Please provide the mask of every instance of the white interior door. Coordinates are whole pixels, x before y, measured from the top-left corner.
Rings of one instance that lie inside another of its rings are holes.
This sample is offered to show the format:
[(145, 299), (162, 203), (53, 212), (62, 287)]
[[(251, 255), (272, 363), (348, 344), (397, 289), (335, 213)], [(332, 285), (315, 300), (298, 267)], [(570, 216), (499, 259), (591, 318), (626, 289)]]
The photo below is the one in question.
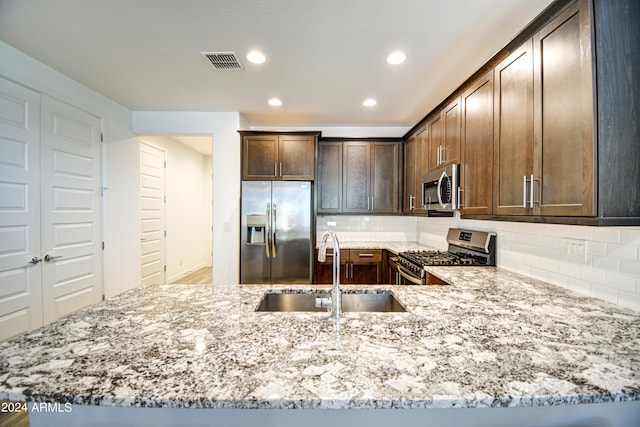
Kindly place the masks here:
[(142, 284), (158, 284), (165, 283), (165, 179), (166, 153), (162, 150), (148, 144), (140, 143), (141, 173), (140, 181), (141, 207), (141, 280)]
[(99, 301), (102, 297), (102, 261), (100, 173), (101, 135), (101, 119), (70, 105), (44, 95), (42, 99), (41, 151), (42, 179), (41, 213), (43, 268), (43, 310), (45, 324)]
[(0, 341), (36, 328), (43, 324), (42, 303), (41, 263), (31, 264), (31, 259), (40, 259), (40, 170), (39, 158), (40, 132), (40, 94), (4, 79), (0, 77)]

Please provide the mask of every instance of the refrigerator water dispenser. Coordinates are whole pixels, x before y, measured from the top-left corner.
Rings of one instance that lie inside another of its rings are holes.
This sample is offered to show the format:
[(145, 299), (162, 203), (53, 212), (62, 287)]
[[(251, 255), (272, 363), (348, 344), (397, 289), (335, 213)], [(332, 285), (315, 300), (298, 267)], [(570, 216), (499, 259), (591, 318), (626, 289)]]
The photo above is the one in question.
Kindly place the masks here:
[(248, 214), (246, 219), (247, 229), (247, 244), (265, 244), (267, 217), (265, 214)]

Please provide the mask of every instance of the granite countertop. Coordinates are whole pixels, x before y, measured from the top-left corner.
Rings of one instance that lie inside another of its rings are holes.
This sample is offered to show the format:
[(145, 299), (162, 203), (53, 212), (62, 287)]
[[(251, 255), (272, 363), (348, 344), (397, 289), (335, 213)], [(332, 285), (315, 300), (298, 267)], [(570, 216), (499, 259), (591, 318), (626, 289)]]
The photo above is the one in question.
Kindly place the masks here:
[[(305, 293), (314, 286), (222, 285), (145, 285), (0, 345), (0, 400), (58, 401), (84, 405), (208, 408), (432, 408), (533, 406), (640, 400), (640, 313), (491, 267), (438, 267), (430, 271), (449, 281), (453, 286), (367, 286), (367, 291), (390, 290), (406, 306), (407, 313), (345, 313), (340, 323), (330, 322), (326, 313), (255, 313), (265, 289), (295, 288)], [(343, 286), (351, 290), (363, 288)]]

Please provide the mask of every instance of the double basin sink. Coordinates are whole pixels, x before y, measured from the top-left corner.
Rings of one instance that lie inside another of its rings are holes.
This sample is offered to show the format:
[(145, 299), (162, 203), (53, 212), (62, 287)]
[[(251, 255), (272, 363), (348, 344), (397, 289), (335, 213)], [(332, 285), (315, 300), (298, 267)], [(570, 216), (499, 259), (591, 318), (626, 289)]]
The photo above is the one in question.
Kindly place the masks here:
[[(330, 291), (317, 289), (311, 290), (284, 289), (266, 291), (256, 311), (269, 312), (325, 312), (331, 309), (321, 302), (331, 297)], [(405, 308), (395, 297), (392, 292), (383, 290), (370, 291), (366, 290), (341, 290), (341, 306), (343, 312), (406, 312)]]

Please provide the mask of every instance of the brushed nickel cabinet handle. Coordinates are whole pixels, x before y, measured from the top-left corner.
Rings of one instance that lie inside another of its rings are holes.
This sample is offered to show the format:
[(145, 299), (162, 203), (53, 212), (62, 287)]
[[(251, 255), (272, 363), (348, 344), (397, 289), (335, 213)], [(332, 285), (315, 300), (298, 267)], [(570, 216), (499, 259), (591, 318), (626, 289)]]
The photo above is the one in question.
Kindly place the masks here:
[(531, 174), (530, 191), (530, 208), (533, 208), (534, 206), (534, 176), (535, 175)]

